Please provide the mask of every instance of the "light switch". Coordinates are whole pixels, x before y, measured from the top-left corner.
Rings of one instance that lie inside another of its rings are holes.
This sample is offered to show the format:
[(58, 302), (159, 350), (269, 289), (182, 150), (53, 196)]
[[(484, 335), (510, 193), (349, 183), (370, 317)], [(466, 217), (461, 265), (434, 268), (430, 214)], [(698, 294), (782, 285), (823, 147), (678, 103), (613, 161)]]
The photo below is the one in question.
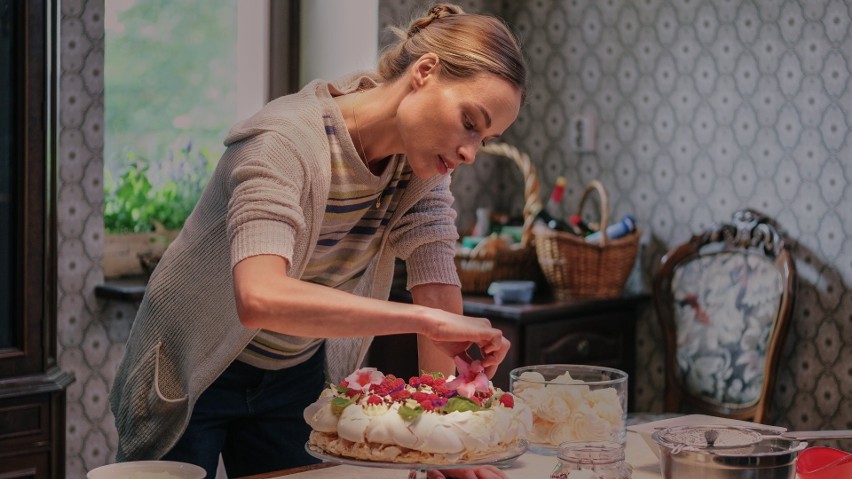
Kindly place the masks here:
[(569, 123), (569, 129), (568, 134), (570, 147), (573, 151), (582, 153), (593, 152), (596, 150), (596, 131), (597, 121), (593, 114), (578, 114), (571, 117)]

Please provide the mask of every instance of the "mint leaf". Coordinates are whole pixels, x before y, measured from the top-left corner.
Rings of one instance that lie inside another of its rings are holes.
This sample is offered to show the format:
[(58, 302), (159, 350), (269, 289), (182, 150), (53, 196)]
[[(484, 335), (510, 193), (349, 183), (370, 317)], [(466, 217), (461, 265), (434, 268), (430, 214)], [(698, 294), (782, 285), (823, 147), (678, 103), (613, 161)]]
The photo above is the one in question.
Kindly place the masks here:
[(398, 414), (406, 421), (412, 421), (418, 417), (424, 412), (424, 408), (420, 406), (417, 406), (413, 408), (403, 405), (401, 405), (398, 410)]
[(333, 414), (337, 416), (340, 416), (345, 408), (355, 403), (355, 398), (339, 397), (334, 397), (331, 402), (331, 406)]
[(448, 400), (447, 405), (439, 409), (442, 413), (474, 411), (472, 412), (484, 410), (483, 408), (470, 399), (459, 396), (454, 396)]

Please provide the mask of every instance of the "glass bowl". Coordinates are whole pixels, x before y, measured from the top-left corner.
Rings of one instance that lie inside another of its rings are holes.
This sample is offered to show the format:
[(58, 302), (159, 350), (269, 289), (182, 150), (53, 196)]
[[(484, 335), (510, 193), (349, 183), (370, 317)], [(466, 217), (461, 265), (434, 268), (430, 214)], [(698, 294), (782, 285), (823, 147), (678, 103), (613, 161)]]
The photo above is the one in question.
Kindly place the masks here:
[(552, 455), (557, 454), (560, 444), (570, 441), (610, 441), (625, 444), (628, 385), (628, 374), (618, 369), (586, 365), (550, 364), (516, 368), (510, 372), (510, 391), (516, 398), (529, 406), (533, 415), (533, 425), (528, 437), (530, 451)]

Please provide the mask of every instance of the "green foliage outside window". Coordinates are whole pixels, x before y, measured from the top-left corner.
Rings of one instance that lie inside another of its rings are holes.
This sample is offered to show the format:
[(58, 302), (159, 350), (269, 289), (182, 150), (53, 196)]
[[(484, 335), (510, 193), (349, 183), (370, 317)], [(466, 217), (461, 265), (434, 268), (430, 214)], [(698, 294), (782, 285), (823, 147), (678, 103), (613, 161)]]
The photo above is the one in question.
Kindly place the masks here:
[(106, 232), (152, 231), (158, 223), (168, 229), (179, 229), (196, 202), (224, 148), (222, 141), (236, 118), (236, 0), (110, 0), (105, 3), (105, 58), (104, 215)]
[(104, 220), (106, 232), (147, 232), (159, 229), (174, 230), (180, 229), (200, 197), (211, 175), (214, 163), (210, 161), (210, 152), (204, 149), (194, 152), (191, 143), (182, 149), (177, 164), (172, 156), (170, 164), (193, 165), (193, 167), (180, 172), (171, 179), (164, 181), (156, 189), (149, 180), (151, 166), (162, 167), (162, 165), (148, 160), (130, 151), (127, 156), (127, 167), (119, 178), (114, 178), (108, 172), (105, 176), (105, 197)]

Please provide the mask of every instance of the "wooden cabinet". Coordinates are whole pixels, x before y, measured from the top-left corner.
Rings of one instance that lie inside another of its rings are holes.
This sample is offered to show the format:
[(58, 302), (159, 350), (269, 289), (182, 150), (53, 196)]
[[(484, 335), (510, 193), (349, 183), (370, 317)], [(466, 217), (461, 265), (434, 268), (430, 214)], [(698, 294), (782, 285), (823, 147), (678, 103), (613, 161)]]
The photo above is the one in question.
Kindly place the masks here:
[[(601, 300), (556, 300), (548, 298), (538, 298), (530, 305), (498, 305), (488, 296), (464, 296), (464, 311), (466, 315), (485, 317), (503, 331), (505, 337), (511, 341), (512, 347), (492, 380), (495, 385), (506, 390), (509, 386), (509, 372), (516, 367), (539, 364), (582, 364), (606, 366), (623, 370), (629, 374), (628, 409), (633, 411), (635, 367), (635, 326), (639, 307), (647, 298), (642, 296)], [(393, 335), (375, 338), (367, 359), (369, 365), (405, 378), (417, 373), (416, 337), (412, 335)], [(395, 289), (390, 299), (410, 303), (410, 295)]]
[(65, 469), (65, 389), (73, 380), (72, 376), (59, 370), (56, 363), (56, 242), (55, 186), (56, 55), (57, 10), (55, 4), (47, 0), (0, 0), (0, 231), (0, 393), (0, 478), (63, 478)]

